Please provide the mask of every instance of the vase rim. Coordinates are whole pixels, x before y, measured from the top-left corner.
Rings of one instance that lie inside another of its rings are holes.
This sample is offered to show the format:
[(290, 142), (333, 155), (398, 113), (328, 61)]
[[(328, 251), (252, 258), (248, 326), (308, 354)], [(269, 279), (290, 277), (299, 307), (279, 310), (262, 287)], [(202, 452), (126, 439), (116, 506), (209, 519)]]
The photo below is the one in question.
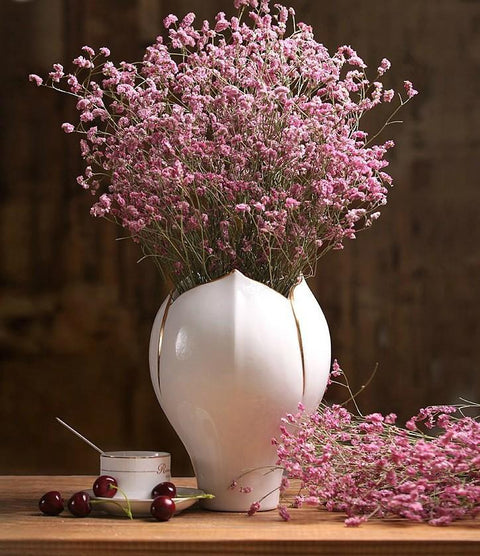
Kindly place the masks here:
[(237, 276), (250, 282), (254, 282), (276, 293), (284, 299), (290, 301), (293, 299), (294, 293), (297, 287), (305, 281), (305, 277), (301, 274), (297, 277), (296, 281), (290, 288), (287, 296), (282, 295), (281, 293), (262, 282), (250, 278), (238, 269), (234, 269), (217, 278), (215, 278), (209, 281), (195, 286), (178, 295), (175, 287), (169, 292), (168, 297), (170, 300), (170, 304), (174, 303), (178, 299), (185, 294), (198, 288), (212, 284), (216, 282)]

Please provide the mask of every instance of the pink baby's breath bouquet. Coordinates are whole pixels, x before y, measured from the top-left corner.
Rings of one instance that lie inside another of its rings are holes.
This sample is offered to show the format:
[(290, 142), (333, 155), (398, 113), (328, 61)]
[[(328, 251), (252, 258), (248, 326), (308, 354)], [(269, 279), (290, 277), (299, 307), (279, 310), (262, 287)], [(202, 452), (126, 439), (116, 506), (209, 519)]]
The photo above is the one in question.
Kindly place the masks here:
[[(205, 21), (195, 28), (193, 12), (180, 21), (172, 14), (164, 20), (169, 39), (157, 38), (140, 63), (111, 63), (107, 47), (96, 52), (87, 45), (74, 61), (75, 72), (66, 74), (61, 64), (55, 64), (46, 85), (76, 97), (80, 123), (63, 123), (64, 132), (80, 134), (81, 153), (87, 165), (78, 183), (98, 197), (91, 210), (93, 216), (111, 218), (122, 226), (180, 292), (224, 275), (234, 269), (285, 294), (300, 275), (313, 276), (318, 259), (330, 249), (341, 249), (345, 239), (352, 239), (379, 216), (378, 208), (385, 204), (391, 178), (384, 170), (386, 152), (394, 143), (377, 144), (360, 128), (361, 116), (383, 103), (391, 103), (395, 91), (383, 89), (380, 79), (391, 63), (382, 59), (374, 82), (367, 78), (365, 64), (351, 47), (342, 46), (332, 55), (315, 40), (310, 26), (295, 22), (294, 10), (265, 0), (233, 0), (239, 14), (229, 19), (220, 11), (212, 25)], [(404, 82), (405, 90), (391, 116), (416, 93), (410, 82)], [(40, 85), (43, 79), (33, 74), (30, 79)]]

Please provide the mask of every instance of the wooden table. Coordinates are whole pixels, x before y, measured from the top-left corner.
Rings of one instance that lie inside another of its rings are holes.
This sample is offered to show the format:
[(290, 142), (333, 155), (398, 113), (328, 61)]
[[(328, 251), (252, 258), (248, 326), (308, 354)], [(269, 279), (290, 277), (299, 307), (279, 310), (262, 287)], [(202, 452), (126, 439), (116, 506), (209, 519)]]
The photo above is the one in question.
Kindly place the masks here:
[[(292, 520), (283, 522), (276, 511), (259, 513), (252, 517), (239, 513), (221, 513), (204, 511), (195, 506), (185, 511), (167, 522), (158, 522), (148, 519), (115, 518), (100, 514), (85, 518), (74, 518), (66, 512), (56, 517), (42, 516), (38, 510), (38, 500), (45, 491), (57, 489), (66, 497), (79, 490), (91, 488), (94, 478), (85, 476), (2, 476), (0, 480), (0, 555), (64, 555), (116, 554), (194, 555), (203, 554), (268, 554), (383, 555), (397, 554), (418, 555), (480, 555), (480, 520), (457, 522), (450, 526), (440, 528), (397, 520), (367, 523), (357, 528), (346, 528), (343, 523), (343, 516), (311, 508), (291, 510)], [(176, 485), (195, 486), (193, 478), (175, 479)]]

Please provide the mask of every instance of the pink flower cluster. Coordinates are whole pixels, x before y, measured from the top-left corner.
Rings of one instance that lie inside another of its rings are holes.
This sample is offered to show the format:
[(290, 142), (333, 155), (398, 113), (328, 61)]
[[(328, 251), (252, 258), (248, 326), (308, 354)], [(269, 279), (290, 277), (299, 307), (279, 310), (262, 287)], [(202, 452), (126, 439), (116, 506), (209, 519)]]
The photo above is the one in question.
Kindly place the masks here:
[[(343, 45), (332, 56), (314, 37), (310, 26), (293, 21), (294, 11), (276, 3), (272, 11), (268, 0), (234, 0), (239, 16), (229, 18), (221, 11), (211, 25), (207, 20), (195, 29), (193, 12), (180, 20), (171, 14), (164, 21), (169, 41), (160, 37), (147, 49), (141, 64), (111, 63), (105, 46), (97, 55), (91, 47), (83, 47), (83, 53), (73, 61), (76, 71), (67, 75), (57, 63), (50, 76), (50, 87), (77, 96), (78, 124), (63, 123), (63, 131), (81, 133), (81, 152), (88, 165), (78, 184), (99, 196), (90, 212), (97, 217), (114, 217), (157, 263), (166, 276), (189, 286), (216, 278), (235, 268), (285, 294), (300, 274), (313, 275), (318, 258), (331, 248), (338, 249), (379, 216), (378, 208), (385, 204), (390, 177), (386, 172), (385, 154), (394, 142), (371, 145), (367, 134), (358, 127), (363, 114), (393, 98), (393, 90), (385, 90), (379, 80), (391, 65), (382, 59), (375, 82), (368, 81), (365, 64), (353, 49)], [(400, 107), (416, 93), (408, 81), (405, 98), (400, 97)], [(43, 80), (34, 74), (29, 78), (39, 86)]]
[[(323, 406), (319, 412), (307, 415), (300, 404), (298, 414), (285, 417), (280, 440), (276, 441), (279, 459), (278, 464), (285, 468), (290, 479), (300, 479), (303, 491), (294, 499), (294, 506), (313, 505), (332, 511), (341, 511), (347, 513), (346, 526), (356, 526), (370, 518), (386, 518), (395, 516), (415, 521), (425, 521), (432, 525), (446, 525), (457, 519), (476, 516), (480, 511), (480, 424), (477, 419), (464, 414), (466, 407), (436, 406), (423, 409), (402, 428), (396, 425), (396, 415), (391, 414), (384, 416), (378, 413), (362, 416), (354, 415), (339, 405)], [(284, 507), (280, 515), (288, 518)], [(435, 427), (436, 435), (428, 432)]]

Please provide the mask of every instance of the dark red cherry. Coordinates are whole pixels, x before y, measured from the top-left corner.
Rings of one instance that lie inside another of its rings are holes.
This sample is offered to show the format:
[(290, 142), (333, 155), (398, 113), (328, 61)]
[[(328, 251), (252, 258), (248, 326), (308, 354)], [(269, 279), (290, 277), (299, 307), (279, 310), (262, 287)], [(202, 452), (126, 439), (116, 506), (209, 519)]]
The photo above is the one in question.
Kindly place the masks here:
[(151, 515), (159, 521), (167, 521), (174, 515), (175, 511), (175, 503), (170, 497), (166, 496), (157, 496), (153, 501), (151, 505)]
[(100, 475), (96, 480), (93, 485), (93, 491), (95, 496), (111, 498), (114, 497), (117, 491), (118, 483), (114, 477), (106, 475)]
[(90, 498), (89, 494), (83, 491), (81, 491), (74, 494), (69, 500), (67, 504), (68, 509), (74, 516), (79, 517), (85, 517), (91, 513), (92, 507), (90, 502)]
[(163, 482), (158, 484), (153, 488), (152, 493), (152, 498), (156, 498), (158, 496), (167, 496), (173, 499), (176, 495), (176, 487), (173, 483), (169, 482)]
[(64, 502), (61, 495), (59, 491), (49, 491), (42, 496), (39, 502), (39, 508), (42, 513), (52, 516), (60, 514), (64, 509)]

